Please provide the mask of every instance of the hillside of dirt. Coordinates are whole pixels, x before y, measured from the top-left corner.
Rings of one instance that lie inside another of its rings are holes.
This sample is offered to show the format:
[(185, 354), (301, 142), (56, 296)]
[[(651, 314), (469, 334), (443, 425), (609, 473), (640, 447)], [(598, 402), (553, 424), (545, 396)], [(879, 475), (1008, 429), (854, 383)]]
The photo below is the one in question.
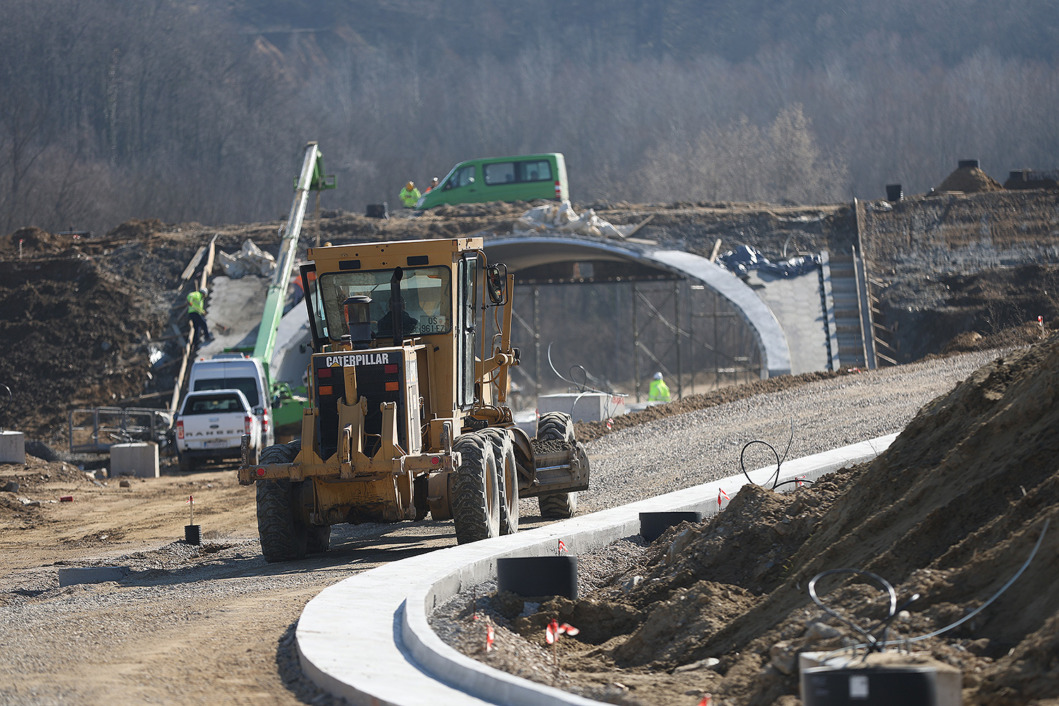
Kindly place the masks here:
[[(457, 647), (493, 666), (605, 702), (630, 705), (697, 704), (708, 693), (712, 704), (798, 704), (798, 653), (840, 650), (878, 640), (909, 653), (908, 663), (960, 670), (966, 705), (1055, 704), (1059, 698), (1059, 590), (1053, 570), (1059, 546), (1059, 446), (1059, 335), (1042, 343), (1015, 350), (980, 369), (953, 390), (926, 405), (886, 451), (873, 462), (824, 477), (814, 485), (783, 494), (753, 484), (743, 488), (720, 514), (705, 523), (679, 525), (643, 549), (628, 541), (619, 551), (640, 558), (576, 601), (558, 597), (537, 605), (506, 593), (480, 599), (483, 612), (497, 625), (497, 650), (485, 652), (479, 630), (467, 630)], [(561, 638), (561, 652), (545, 644), (545, 628), (551, 619), (577, 627), (581, 633)], [(887, 610), (886, 584), (896, 589), (897, 611)], [(813, 579), (822, 604), (814, 604), (806, 590)]]
[[(0, 239), (0, 428), (17, 429), (58, 449), (66, 445), (67, 410), (75, 406), (118, 406), (161, 407), (169, 399), (187, 327), (184, 296), (192, 284), (180, 277), (198, 249), (215, 237), (217, 249), (234, 254), (248, 238), (265, 251), (276, 251), (282, 221), (218, 227), (139, 220), (126, 223), (100, 237), (81, 237), (25, 227)], [(863, 204), (860, 246), (867, 259), (880, 312), (878, 319), (899, 363), (947, 352), (1025, 343), (1052, 329), (1059, 318), (1059, 244), (1055, 239), (1059, 194), (1045, 191), (999, 192), (912, 197), (892, 205), (882, 201)], [(596, 203), (576, 206), (618, 226), (639, 226), (636, 237), (709, 256), (720, 239), (721, 251), (748, 243), (775, 261), (794, 255), (853, 247), (858, 242), (855, 212), (850, 206), (789, 207), (758, 203)], [(402, 212), (382, 220), (344, 212), (324, 212), (304, 223), (302, 247), (317, 243), (507, 234), (532, 203), (451, 205), (412, 217)]]

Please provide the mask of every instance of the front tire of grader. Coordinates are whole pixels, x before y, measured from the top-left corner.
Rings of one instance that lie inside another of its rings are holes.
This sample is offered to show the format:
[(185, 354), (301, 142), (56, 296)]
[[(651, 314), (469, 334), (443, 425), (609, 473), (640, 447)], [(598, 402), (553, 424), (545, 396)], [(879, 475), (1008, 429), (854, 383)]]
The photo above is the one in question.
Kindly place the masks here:
[(454, 476), (451, 491), (452, 513), (458, 545), (499, 536), (500, 532), (500, 501), (496, 462), (491, 442), (485, 436), (471, 433), (458, 436), (452, 448), (461, 453), (461, 463)]
[(517, 533), (519, 524), (519, 500), (518, 473), (513, 444), (507, 432), (497, 428), (488, 428), (479, 432), (489, 439), (492, 445), (496, 464), (499, 494), (500, 535)]
[[(258, 481), (256, 488), (258, 529), (263, 556), (269, 563), (303, 558), (307, 551), (309, 528), (298, 519), (295, 509), (296, 485), (285, 479)], [(262, 464), (292, 462), (299, 451), (293, 444), (281, 444), (268, 447), (259, 455)]]
[[(549, 412), (539, 416), (536, 439), (540, 441), (561, 441), (572, 444), (575, 440), (573, 422), (570, 415), (560, 412)], [(577, 492), (558, 492), (539, 495), (538, 500), (540, 511), (542, 518), (570, 519), (575, 513), (577, 506)]]

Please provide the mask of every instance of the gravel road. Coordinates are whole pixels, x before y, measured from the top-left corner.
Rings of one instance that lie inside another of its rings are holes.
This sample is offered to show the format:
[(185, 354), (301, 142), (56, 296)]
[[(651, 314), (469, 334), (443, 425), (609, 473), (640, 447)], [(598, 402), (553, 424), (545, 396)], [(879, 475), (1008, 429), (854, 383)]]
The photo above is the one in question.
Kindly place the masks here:
[[(82, 564), (121, 564), (133, 569), (126, 581), (59, 588), (55, 560), (49, 561), (47, 547), (26, 548), (39, 552), (39, 565), (7, 575), (0, 586), (0, 701), (5, 704), (186, 703), (331, 703), (298, 673), (293, 650), (293, 628), (303, 605), (323, 588), (357, 572), (416, 553), (454, 544), (451, 521), (336, 528), (332, 552), (300, 563), (265, 565), (254, 537), (231, 537), (193, 549), (179, 542), (127, 555), (88, 555)], [(947, 391), (999, 353), (979, 352), (883, 370), (842, 376), (660, 420), (604, 436), (588, 445), (592, 489), (581, 493), (579, 513), (587, 513), (739, 473), (739, 455), (747, 441), (763, 440), (783, 454), (794, 429), (787, 458), (795, 458), (901, 430), (924, 403)], [(755, 469), (774, 462), (770, 451), (759, 443), (747, 451), (746, 468)], [(535, 499), (522, 500), (525, 529), (540, 525)]]

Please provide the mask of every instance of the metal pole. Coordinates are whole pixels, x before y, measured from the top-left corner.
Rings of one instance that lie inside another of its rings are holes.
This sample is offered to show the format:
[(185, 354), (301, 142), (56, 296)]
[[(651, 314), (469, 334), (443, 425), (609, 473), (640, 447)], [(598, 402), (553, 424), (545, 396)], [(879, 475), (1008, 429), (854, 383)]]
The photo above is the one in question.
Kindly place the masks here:
[(535, 373), (535, 406), (539, 406), (539, 398), (541, 394), (541, 342), (539, 316), (539, 287), (534, 287), (532, 293), (533, 311), (532, 309), (533, 330)]
[(682, 389), (682, 374), (681, 337), (680, 294), (680, 280), (675, 280), (673, 285), (674, 307), (675, 324), (677, 375), (677, 399), (683, 398)]
[(713, 354), (715, 374), (715, 390), (720, 388), (719, 349), (720, 351), (717, 304), (719, 296), (717, 292), (713, 292), (712, 301), (712, 310), (714, 329), (713, 350)]
[(695, 290), (695, 285), (689, 285), (689, 317), (688, 321), (689, 333), (688, 337), (689, 343), (689, 349), (691, 353), (691, 395), (697, 394), (697, 373), (700, 367), (698, 363), (701, 359), (695, 344), (694, 331), (694, 322), (696, 315), (695, 310), (697, 301), (694, 292), (702, 290)]
[(635, 394), (637, 403), (641, 402), (641, 388), (639, 358), (639, 333), (637, 325), (637, 291), (635, 282), (631, 285), (632, 295), (632, 323), (633, 345), (634, 380)]

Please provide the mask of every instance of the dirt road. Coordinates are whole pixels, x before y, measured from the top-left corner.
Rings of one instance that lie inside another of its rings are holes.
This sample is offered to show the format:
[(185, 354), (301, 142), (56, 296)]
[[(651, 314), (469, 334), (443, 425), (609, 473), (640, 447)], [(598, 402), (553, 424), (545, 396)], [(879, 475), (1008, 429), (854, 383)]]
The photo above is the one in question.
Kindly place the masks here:
[[(452, 523), (430, 522), (336, 527), (329, 554), (293, 564), (266, 564), (256, 539), (254, 488), (238, 486), (231, 469), (150, 479), (130, 479), (126, 489), (113, 479), (97, 486), (71, 465), (30, 459), (29, 466), (0, 465), (0, 487), (13, 480), (20, 485), (18, 493), (0, 493), (0, 616), (0, 701), (6, 704), (187, 703), (329, 703), (299, 673), (293, 650), (293, 627), (305, 603), (325, 587), (380, 564), (456, 543)], [(128, 576), (120, 581), (59, 587), (60, 567), (128, 566)], [(198, 548), (183, 542), (191, 496), (204, 539)]]

